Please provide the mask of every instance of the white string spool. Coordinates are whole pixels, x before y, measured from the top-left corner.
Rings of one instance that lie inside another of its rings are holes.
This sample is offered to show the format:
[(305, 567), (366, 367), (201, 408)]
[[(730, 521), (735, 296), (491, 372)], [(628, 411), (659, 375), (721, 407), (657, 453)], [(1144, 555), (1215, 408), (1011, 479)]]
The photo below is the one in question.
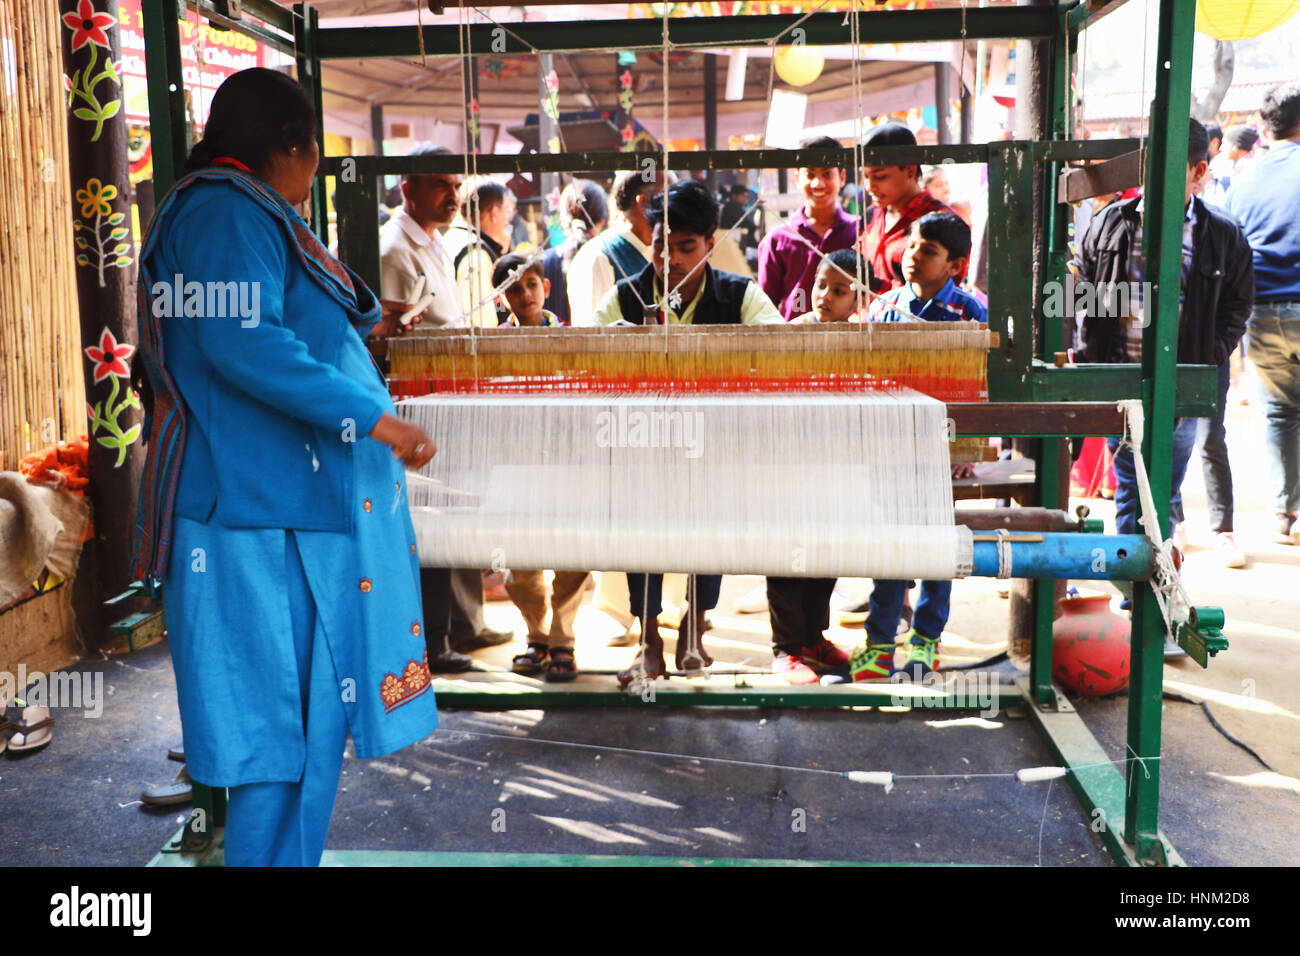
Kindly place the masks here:
[(1067, 776), (1068, 770), (1062, 767), (1044, 766), (1040, 767), (1023, 768), (1016, 771), (1015, 775), (1018, 781), (1023, 784), (1061, 778)]
[(846, 771), (843, 775), (848, 781), (862, 784), (883, 786), (886, 794), (890, 793), (894, 786), (894, 774), (890, 772), (862, 771)]

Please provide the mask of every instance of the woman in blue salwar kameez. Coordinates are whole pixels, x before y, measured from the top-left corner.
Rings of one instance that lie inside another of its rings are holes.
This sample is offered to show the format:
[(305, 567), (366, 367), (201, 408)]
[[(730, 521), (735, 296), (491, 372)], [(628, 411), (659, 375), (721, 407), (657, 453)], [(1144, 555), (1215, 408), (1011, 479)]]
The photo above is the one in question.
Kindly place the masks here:
[(284, 74), (258, 69), (234, 74), (216, 91), (204, 136), (153, 221), (141, 252), (141, 353), (148, 371), (151, 413), (149, 452), (142, 488), (136, 573), (161, 581), (189, 770), (196, 782), (230, 789), (224, 849), (228, 865), (318, 865), (323, 851), (349, 732), (359, 758), (382, 756), (420, 740), (436, 729), (437, 717), (425, 656), (415, 539), (407, 506), (403, 464), (415, 468), (432, 458), (434, 443), (416, 426), (400, 421), (363, 340), (369, 332), (392, 333), (397, 326), (361, 281), (324, 250), (292, 207), (307, 197), (318, 161), (314, 113), (305, 91)]

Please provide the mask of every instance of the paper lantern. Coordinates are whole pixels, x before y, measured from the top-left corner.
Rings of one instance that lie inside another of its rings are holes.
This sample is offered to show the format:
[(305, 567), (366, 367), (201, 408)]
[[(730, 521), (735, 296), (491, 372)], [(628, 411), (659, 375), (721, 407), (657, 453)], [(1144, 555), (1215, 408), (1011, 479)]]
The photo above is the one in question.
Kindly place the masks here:
[(821, 74), (824, 67), (824, 58), (819, 49), (801, 44), (778, 48), (775, 57), (775, 70), (782, 80), (794, 87), (802, 87), (816, 80)]
[(1195, 27), (1196, 31), (1224, 41), (1238, 40), (1255, 37), (1282, 25), (1300, 12), (1300, 0), (1200, 0), (1197, 4)]

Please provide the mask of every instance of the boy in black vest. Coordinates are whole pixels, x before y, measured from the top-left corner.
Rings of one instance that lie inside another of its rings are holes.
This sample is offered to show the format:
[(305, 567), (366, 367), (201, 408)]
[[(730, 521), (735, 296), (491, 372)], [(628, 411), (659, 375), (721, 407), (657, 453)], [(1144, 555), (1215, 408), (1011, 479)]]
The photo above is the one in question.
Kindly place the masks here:
[[(672, 184), (667, 191), (667, 227), (665, 231), (665, 194), (656, 194), (647, 205), (646, 218), (653, 228), (652, 261), (637, 276), (619, 281), (598, 304), (592, 318), (592, 325), (609, 325), (621, 322), (637, 324), (707, 324), (750, 324), (783, 323), (784, 319), (754, 280), (712, 268), (706, 261), (714, 246), (714, 233), (718, 223), (719, 204), (704, 184), (691, 180)], [(662, 293), (665, 259), (667, 267), (667, 294)]]
[[(604, 297), (594, 313), (592, 324), (698, 324), (781, 323), (785, 321), (754, 280), (711, 268), (707, 261), (713, 246), (719, 211), (717, 200), (701, 182), (685, 181), (671, 185), (665, 194), (656, 194), (647, 206), (646, 217), (653, 228), (652, 259), (639, 275), (619, 281)], [(662, 574), (629, 574), (628, 579), (631, 611), (643, 624), (642, 664), (647, 677), (654, 678), (664, 674), (663, 643), (656, 625), (661, 603)], [(698, 635), (706, 629), (705, 612), (716, 605), (721, 581), (720, 575), (700, 575), (691, 589), (690, 617), (684, 617), (681, 628), (693, 627)], [(682, 656), (687, 642), (679, 638), (677, 669), (711, 665), (712, 661), (702, 649), (694, 662)], [(619, 674), (619, 681), (626, 684), (634, 678), (635, 667)]]

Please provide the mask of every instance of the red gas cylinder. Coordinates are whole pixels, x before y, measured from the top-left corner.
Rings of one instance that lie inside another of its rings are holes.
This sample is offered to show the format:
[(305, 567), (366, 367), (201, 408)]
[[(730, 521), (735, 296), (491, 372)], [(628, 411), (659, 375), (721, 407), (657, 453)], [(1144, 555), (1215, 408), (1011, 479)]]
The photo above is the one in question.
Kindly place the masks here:
[(1130, 620), (1110, 610), (1110, 595), (1093, 594), (1064, 598), (1059, 602), (1063, 613), (1053, 624), (1053, 676), (1060, 684), (1073, 691), (1088, 696), (1103, 696), (1123, 690), (1128, 686), (1130, 670)]

